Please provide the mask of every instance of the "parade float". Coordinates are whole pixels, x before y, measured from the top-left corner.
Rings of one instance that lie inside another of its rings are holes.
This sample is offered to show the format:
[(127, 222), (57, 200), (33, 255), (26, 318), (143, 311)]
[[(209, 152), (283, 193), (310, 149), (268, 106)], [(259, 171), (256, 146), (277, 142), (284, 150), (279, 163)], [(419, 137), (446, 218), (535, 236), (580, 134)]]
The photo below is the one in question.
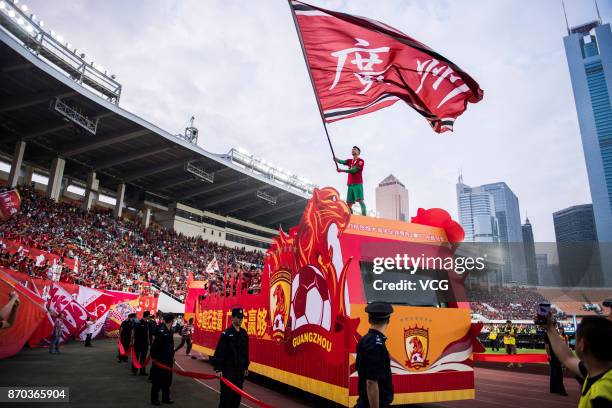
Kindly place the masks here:
[[(346, 406), (353, 406), (357, 398), (357, 373), (355, 367), (355, 345), (369, 328), (365, 307), (370, 301), (383, 300), (393, 303), (394, 311), (386, 333), (391, 362), (396, 404), (444, 401), (475, 398), (472, 352), (480, 346), (475, 337), (481, 328), (471, 325), (469, 305), (455, 301), (461, 299), (462, 279), (454, 270), (420, 268), (412, 275), (396, 270), (388, 270), (383, 274), (373, 273), (376, 258), (395, 258), (399, 254), (415, 254), (423, 259), (452, 259), (457, 240), (464, 239), (461, 227), (442, 209), (420, 210), (412, 223), (352, 215), (334, 188), (315, 189), (298, 225), (286, 233), (281, 230), (266, 254), (260, 292), (211, 290), (211, 286), (201, 281), (190, 281), (185, 313), (195, 315), (194, 350), (212, 356), (221, 332), (231, 324), (231, 308), (239, 306), (244, 308), (244, 326), (249, 336), (251, 371)], [(416, 277), (449, 282), (446, 292), (437, 287), (412, 292), (405, 289), (405, 282)], [(387, 290), (376, 290), (385, 282)]]

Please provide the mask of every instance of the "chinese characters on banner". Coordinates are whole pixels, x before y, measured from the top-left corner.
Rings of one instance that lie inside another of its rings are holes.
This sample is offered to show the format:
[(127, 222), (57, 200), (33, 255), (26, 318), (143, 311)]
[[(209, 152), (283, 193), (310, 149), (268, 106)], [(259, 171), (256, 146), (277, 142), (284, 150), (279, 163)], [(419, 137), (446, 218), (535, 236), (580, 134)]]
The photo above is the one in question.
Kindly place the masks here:
[(426, 118), (435, 132), (452, 131), (454, 120), (465, 111), (468, 102), (477, 103), (483, 98), (483, 92), (475, 81), (455, 64), (420, 42), (385, 24), (369, 19), (323, 9), (297, 1), (290, 1), (296, 23), (324, 119), (328, 123), (376, 111), (402, 100)]
[[(264, 308), (252, 308), (244, 311), (244, 317), (242, 326), (247, 332), (249, 336), (253, 336), (261, 339), (266, 333), (268, 326), (268, 311)], [(206, 310), (199, 312), (196, 316), (197, 326), (204, 331), (222, 331), (230, 326), (231, 318), (231, 311), (227, 311), (224, 317), (223, 310), (219, 309), (217, 310)]]
[(21, 198), (17, 190), (13, 190), (1, 193), (0, 194), (0, 220), (7, 220), (19, 211), (21, 202)]

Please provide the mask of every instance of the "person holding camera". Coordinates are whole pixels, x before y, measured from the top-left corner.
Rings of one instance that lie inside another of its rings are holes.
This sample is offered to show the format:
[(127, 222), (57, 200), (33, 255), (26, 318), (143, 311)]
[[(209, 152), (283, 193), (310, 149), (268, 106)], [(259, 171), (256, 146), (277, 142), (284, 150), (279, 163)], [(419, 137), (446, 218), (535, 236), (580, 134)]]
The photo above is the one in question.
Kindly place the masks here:
[(577, 356), (573, 354), (566, 342), (559, 335), (553, 321), (552, 312), (548, 312), (545, 324), (546, 333), (552, 350), (563, 365), (575, 375), (584, 378), (578, 408), (599, 408), (612, 406), (612, 346), (612, 321), (600, 316), (588, 316), (583, 318), (577, 328), (575, 349)]

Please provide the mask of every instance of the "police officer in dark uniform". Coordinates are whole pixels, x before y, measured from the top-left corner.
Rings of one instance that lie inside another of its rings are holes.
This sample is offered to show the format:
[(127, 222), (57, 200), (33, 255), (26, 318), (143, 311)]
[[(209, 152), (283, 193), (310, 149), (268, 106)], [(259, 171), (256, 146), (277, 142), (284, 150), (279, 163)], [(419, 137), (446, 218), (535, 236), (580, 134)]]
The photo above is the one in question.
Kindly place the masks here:
[(119, 331), (119, 335), (121, 344), (126, 354), (122, 356), (120, 350), (118, 353), (118, 362), (128, 362), (128, 356), (127, 354), (130, 347), (133, 325), (133, 321), (136, 316), (136, 313), (129, 313), (127, 319), (121, 323)]
[(385, 343), (387, 339), (384, 334), (389, 322), (393, 309), (391, 305), (385, 302), (372, 302), (365, 309), (369, 316), (370, 329), (366, 335), (362, 337), (357, 346), (356, 367), (358, 374), (358, 397), (356, 408), (387, 408), (393, 400), (393, 388), (391, 374), (390, 356)]
[(149, 310), (143, 313), (143, 318), (139, 320), (135, 323), (133, 331), (134, 333), (134, 351), (137, 359), (142, 367), (139, 371), (132, 362), (131, 368), (133, 375), (137, 375), (138, 370), (141, 376), (147, 375), (145, 366), (144, 365), (149, 349), (149, 341), (150, 337), (149, 332), (149, 321), (151, 318)]
[(153, 313), (148, 312), (150, 317), (148, 322), (149, 332), (149, 344), (153, 344), (153, 338), (156, 331), (157, 331), (158, 325), (154, 317)]
[[(153, 343), (155, 333), (156, 333), (159, 326), (158, 323), (154, 317), (154, 313), (150, 313), (150, 318), (148, 322), (149, 336), (149, 344), (152, 345)], [(153, 382), (152, 381), (151, 371), (149, 373), (148, 380), (149, 382)]]
[(166, 404), (171, 404), (175, 401), (170, 400), (170, 388), (172, 381), (172, 372), (161, 368), (155, 365), (155, 361), (171, 368), (173, 367), (174, 357), (174, 340), (172, 330), (172, 326), (174, 319), (174, 313), (166, 313), (163, 318), (163, 324), (158, 326), (151, 349), (151, 356), (153, 363), (151, 370), (152, 383), (151, 394), (151, 401), (153, 405), (160, 405), (159, 396), (159, 391), (162, 391), (162, 402)]
[[(243, 308), (234, 308), (232, 311), (232, 326), (221, 333), (213, 358), (213, 366), (219, 378), (224, 377), (238, 387), (242, 389), (245, 377), (248, 373), (248, 368), (250, 363), (249, 358), (248, 336), (246, 331), (241, 327), (244, 316)], [(219, 408), (239, 408), (241, 399), (241, 396), (229, 388), (221, 380), (220, 389), (221, 387)]]
[[(547, 333), (544, 333), (545, 350), (548, 355), (550, 370), (550, 376), (549, 391), (553, 394), (559, 394), (563, 396), (569, 396), (565, 389), (563, 381), (564, 374), (562, 365), (557, 356), (552, 349), (550, 345), (550, 341)], [(559, 335), (563, 340), (567, 344), (563, 329), (561, 326)]]

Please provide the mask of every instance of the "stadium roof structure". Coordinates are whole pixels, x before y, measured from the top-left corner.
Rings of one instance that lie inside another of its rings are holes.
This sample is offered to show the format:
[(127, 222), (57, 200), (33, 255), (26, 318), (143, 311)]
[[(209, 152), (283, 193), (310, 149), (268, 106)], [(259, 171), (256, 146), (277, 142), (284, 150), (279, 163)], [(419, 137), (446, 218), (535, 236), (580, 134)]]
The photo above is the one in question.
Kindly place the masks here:
[[(88, 66), (80, 72), (98, 75), (98, 79), (76, 78), (74, 69), (64, 63), (66, 48), (44, 34), (28, 36), (12, 29), (9, 17), (0, 10), (0, 153), (12, 157), (16, 142), (22, 140), (27, 143), (24, 161), (36, 167), (49, 168), (53, 158), (60, 157), (66, 160), (64, 176), (76, 180), (86, 180), (89, 173), (95, 171), (102, 187), (110, 190), (122, 183), (126, 184), (125, 200), (129, 204), (146, 200), (164, 205), (177, 202), (199, 209), (237, 218), (271, 228), (294, 226), (299, 220), (313, 187), (301, 178), (277, 177), (245, 161), (245, 156), (232, 150), (229, 154), (213, 154), (180, 137), (169, 133), (118, 106), (121, 88), (114, 77)], [(54, 47), (36, 45), (44, 40)], [(70, 57), (79, 61), (76, 51)]]

